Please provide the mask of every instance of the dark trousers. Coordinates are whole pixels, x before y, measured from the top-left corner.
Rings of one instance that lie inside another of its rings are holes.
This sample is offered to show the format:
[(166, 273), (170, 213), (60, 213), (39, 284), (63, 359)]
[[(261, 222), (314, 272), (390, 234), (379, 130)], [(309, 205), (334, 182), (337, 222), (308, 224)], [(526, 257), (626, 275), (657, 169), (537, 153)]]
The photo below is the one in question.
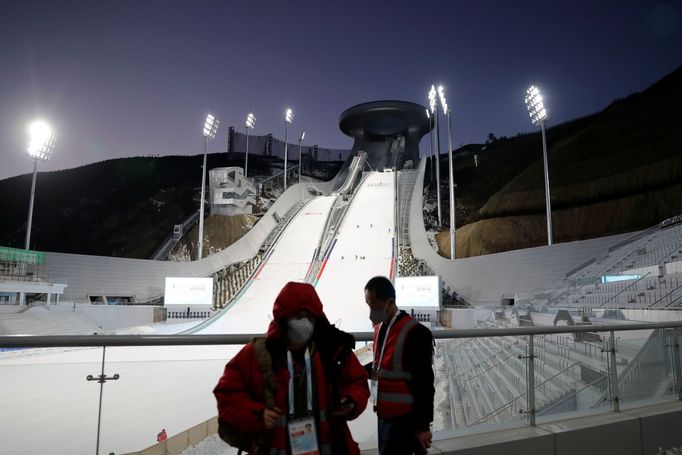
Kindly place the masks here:
[(378, 442), (380, 455), (411, 455), (415, 454), (420, 455), (426, 453), (419, 444), (416, 438), (416, 431), (412, 422), (403, 418), (387, 420), (378, 418)]

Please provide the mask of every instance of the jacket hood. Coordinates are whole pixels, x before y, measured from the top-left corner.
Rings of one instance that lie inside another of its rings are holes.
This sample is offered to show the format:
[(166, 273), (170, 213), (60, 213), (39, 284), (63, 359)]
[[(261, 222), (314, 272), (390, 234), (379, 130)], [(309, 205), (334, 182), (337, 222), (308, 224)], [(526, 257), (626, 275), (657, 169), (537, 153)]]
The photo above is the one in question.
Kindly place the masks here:
[(323, 311), (323, 307), (314, 287), (308, 283), (288, 282), (282, 289), (275, 300), (273, 308), (273, 319), (268, 330), (268, 338), (274, 337), (279, 339), (280, 333), (280, 326), (287, 318), (298, 314), (302, 311), (308, 312), (313, 319), (318, 319), (322, 318), (327, 321)]

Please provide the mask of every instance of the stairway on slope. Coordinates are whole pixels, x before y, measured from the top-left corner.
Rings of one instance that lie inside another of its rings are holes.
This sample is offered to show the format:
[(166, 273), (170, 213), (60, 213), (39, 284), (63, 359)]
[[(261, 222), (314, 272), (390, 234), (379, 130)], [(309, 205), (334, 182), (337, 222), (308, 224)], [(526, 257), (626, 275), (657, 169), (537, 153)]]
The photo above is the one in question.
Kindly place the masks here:
[(94, 333), (101, 333), (102, 329), (94, 323), (88, 320), (75, 309), (59, 306), (50, 307), (41, 305), (31, 307), (20, 313), (4, 314), (0, 315), (0, 334), (5, 335), (90, 335)]

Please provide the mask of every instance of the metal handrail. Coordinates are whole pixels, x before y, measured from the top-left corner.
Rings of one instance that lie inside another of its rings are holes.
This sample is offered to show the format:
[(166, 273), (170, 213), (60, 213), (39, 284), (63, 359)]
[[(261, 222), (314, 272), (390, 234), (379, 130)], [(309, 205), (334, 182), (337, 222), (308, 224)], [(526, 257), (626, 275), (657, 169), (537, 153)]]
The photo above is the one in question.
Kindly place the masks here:
[[(651, 307), (655, 306), (657, 304), (662, 300), (669, 297), (679, 290), (682, 286), (681, 284), (674, 289), (660, 298), (652, 304), (649, 306)], [(674, 297), (671, 302), (667, 304), (664, 308), (667, 308), (676, 303), (678, 299)], [(679, 305), (675, 305), (676, 308)]]
[[(248, 343), (255, 337), (264, 336), (263, 332), (254, 334), (188, 335), (62, 335), (30, 336), (14, 335), (0, 336), (0, 347), (67, 347), (80, 346), (84, 347), (117, 346), (166, 346), (189, 345), (240, 345)], [(564, 333), (595, 332), (610, 332), (640, 330), (671, 329), (682, 329), (682, 321), (675, 322), (587, 325), (581, 326), (528, 327), (489, 329), (462, 329), (433, 331), (434, 339), (480, 338), (485, 337), (536, 335)], [(373, 332), (356, 332), (352, 334), (358, 342), (373, 341)]]
[[(521, 398), (526, 396), (528, 392), (526, 391), (509, 400), (468, 425), (469, 426), (487, 422), (488, 418), (496, 416), (512, 405)], [(579, 365), (583, 362), (576, 361), (550, 377), (535, 385), (536, 388), (546, 384), (578, 365)], [(554, 402), (549, 406), (555, 406)], [(510, 357), (516, 355), (511, 353)]]
[(631, 288), (632, 287), (651, 274), (651, 272), (647, 272), (645, 275), (637, 279), (611, 297), (601, 304), (598, 306), (600, 307), (613, 300), (624, 292)]
[[(166, 258), (172, 249), (179, 240), (174, 239), (174, 233), (169, 234), (150, 257), (150, 260), (162, 260)], [(183, 236), (187, 232), (187, 228), (198, 222), (199, 217), (199, 213), (197, 210), (190, 215), (181, 223)]]
[[(283, 176), (285, 172), (283, 169), (282, 171), (272, 175), (258, 182), (258, 183), (263, 184), (267, 183), (275, 179)], [(287, 174), (295, 174), (297, 171), (297, 167), (291, 166), (286, 170)]]

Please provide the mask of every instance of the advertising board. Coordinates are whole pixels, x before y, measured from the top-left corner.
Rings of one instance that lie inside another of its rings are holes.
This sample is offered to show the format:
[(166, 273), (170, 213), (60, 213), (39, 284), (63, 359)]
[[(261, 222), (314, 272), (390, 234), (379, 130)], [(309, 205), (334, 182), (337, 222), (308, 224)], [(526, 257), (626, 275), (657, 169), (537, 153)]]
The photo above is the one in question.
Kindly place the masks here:
[(195, 278), (173, 277), (165, 277), (164, 307), (179, 305), (185, 307), (189, 306), (194, 307), (200, 306), (211, 307), (213, 298), (213, 278)]

